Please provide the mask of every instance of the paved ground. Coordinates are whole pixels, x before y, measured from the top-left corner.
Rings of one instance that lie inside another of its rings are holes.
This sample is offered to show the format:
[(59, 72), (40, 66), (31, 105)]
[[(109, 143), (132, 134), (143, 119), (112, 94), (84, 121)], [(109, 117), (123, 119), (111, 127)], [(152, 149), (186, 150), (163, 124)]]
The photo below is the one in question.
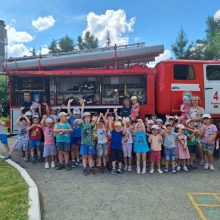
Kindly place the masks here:
[[(216, 160), (216, 171), (212, 172), (198, 169), (190, 173), (186, 173), (182, 172), (175, 175), (171, 174), (137, 175), (135, 172), (114, 176), (109, 173), (101, 174), (94, 176), (83, 176), (80, 168), (69, 171), (64, 170), (58, 171), (52, 169), (48, 170), (44, 169), (43, 164), (32, 165), (31, 163), (24, 163), (21, 158), (18, 151), (13, 159), (24, 167), (35, 181), (39, 188), (42, 204), (42, 211), (43, 219), (48, 220), (70, 220), (74, 219), (78, 220), (85, 219), (91, 220), (95, 219), (108, 220), (128, 220), (132, 219), (147, 220), (195, 220), (199, 219), (198, 210), (196, 211), (196, 204), (191, 202), (187, 194), (190, 192), (209, 192), (220, 193), (220, 172), (219, 168), (220, 162)], [(211, 220), (220, 219), (220, 207), (215, 206), (210, 215), (207, 213), (204, 214), (205, 218)], [(207, 202), (209, 207), (209, 199), (206, 197), (202, 200)], [(14, 142), (16, 138), (10, 138), (10, 143)], [(205, 208), (201, 207), (202, 212), (206, 212)], [(2, 153), (2, 144), (0, 148), (0, 153)]]

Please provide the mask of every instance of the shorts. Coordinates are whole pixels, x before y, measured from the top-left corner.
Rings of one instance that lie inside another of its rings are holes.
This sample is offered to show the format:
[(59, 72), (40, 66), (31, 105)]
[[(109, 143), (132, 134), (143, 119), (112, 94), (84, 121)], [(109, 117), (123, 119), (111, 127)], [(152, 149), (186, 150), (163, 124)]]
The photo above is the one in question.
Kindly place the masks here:
[(0, 134), (0, 140), (2, 144), (8, 144), (7, 135), (5, 134)]
[(28, 149), (28, 145), (29, 143), (28, 139), (21, 138), (17, 138), (19, 139), (14, 143), (13, 148), (18, 149), (22, 149), (24, 151)]
[(196, 152), (196, 147), (198, 146), (194, 145), (189, 145), (188, 148), (190, 154), (195, 154)]
[(122, 143), (123, 156), (126, 157), (131, 157), (132, 148), (132, 144), (130, 143), (124, 143), (123, 145)]
[(40, 149), (41, 147), (41, 139), (37, 140), (30, 140), (30, 141), (29, 145), (30, 149), (35, 149), (33, 148)]
[(201, 141), (202, 148), (204, 152), (213, 153), (214, 152), (215, 146), (213, 144), (209, 144), (203, 143)]
[(70, 151), (70, 143), (68, 142), (58, 142), (56, 143), (57, 151), (71, 152)]
[(53, 156), (57, 154), (57, 152), (55, 144), (52, 144), (48, 145), (44, 145), (43, 156), (44, 157)]
[(150, 161), (153, 162), (160, 162), (161, 158), (161, 151), (153, 151), (153, 149), (150, 153)]
[(93, 145), (91, 145), (81, 144), (80, 149), (80, 155), (83, 155), (81, 156), (86, 155), (91, 155), (89, 156), (94, 155), (95, 155), (95, 150)]
[(176, 148), (174, 148), (168, 149), (166, 147), (164, 151), (165, 155), (165, 160), (167, 161), (171, 160), (175, 160), (176, 156)]
[(74, 145), (78, 145), (79, 146), (81, 141), (81, 137), (71, 137), (70, 139), (70, 143)]
[(107, 156), (107, 148), (108, 144), (106, 143), (100, 144), (98, 143), (96, 148), (97, 150), (97, 156), (100, 157)]
[(122, 161), (122, 150), (120, 149), (112, 149), (112, 147), (110, 152), (112, 153), (110, 153), (111, 157), (111, 161), (123, 162)]

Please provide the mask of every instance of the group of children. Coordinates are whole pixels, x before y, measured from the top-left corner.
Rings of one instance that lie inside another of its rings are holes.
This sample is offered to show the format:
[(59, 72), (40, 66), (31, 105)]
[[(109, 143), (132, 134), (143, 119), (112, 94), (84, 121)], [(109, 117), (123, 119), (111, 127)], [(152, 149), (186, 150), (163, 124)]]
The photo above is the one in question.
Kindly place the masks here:
[[(37, 114), (28, 111), (24, 114), (22, 113), (16, 123), (19, 131), (17, 142), (9, 149), (7, 142), (7, 136), (0, 136), (2, 142), (5, 146), (8, 153), (6, 159), (11, 158), (14, 149), (22, 149), (25, 155), (25, 161), (35, 163), (44, 159), (46, 169), (55, 168), (58, 170), (65, 168), (68, 170), (77, 166), (83, 166), (83, 175), (96, 174), (96, 166), (102, 174), (107, 167), (111, 169), (111, 174), (120, 174), (124, 171), (132, 172), (134, 161), (136, 162), (136, 170), (137, 174), (145, 174), (147, 171), (147, 159), (150, 158), (150, 168), (149, 173), (152, 175), (157, 167), (158, 173), (169, 172), (169, 167), (171, 164), (171, 172), (175, 173), (181, 169), (187, 172), (191, 169), (196, 168), (195, 164), (196, 156), (196, 149), (202, 147), (204, 155), (204, 169), (214, 170), (213, 161), (213, 153), (216, 145), (218, 147), (217, 127), (212, 122), (211, 116), (207, 113), (202, 116), (201, 126), (199, 129), (194, 126), (194, 120), (188, 117), (166, 116), (165, 123), (154, 115), (150, 119), (146, 118), (146, 122), (138, 117), (139, 106), (136, 97), (131, 97), (132, 104), (129, 115), (128, 113), (129, 106), (124, 106), (123, 110), (127, 117), (121, 117), (115, 108), (113, 115), (108, 109), (104, 114), (102, 113), (93, 115), (89, 112), (84, 112), (84, 103), (81, 99), (81, 108), (75, 108), (71, 111), (71, 105), (72, 99), (69, 100), (67, 106), (67, 113), (63, 111), (56, 115), (56, 109), (52, 108), (51, 111), (41, 117)], [(3, 122), (0, 122), (0, 133), (2, 132)], [(165, 166), (163, 170), (160, 168), (163, 161)]]

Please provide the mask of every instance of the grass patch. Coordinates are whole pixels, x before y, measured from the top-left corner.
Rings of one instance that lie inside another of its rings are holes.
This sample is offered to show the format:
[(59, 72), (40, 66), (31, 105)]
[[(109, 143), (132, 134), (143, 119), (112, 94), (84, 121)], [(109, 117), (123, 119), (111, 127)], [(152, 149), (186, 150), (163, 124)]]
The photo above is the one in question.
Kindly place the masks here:
[(4, 161), (0, 159), (0, 220), (27, 220), (28, 218), (28, 187), (26, 183), (17, 170), (13, 167), (9, 165)]

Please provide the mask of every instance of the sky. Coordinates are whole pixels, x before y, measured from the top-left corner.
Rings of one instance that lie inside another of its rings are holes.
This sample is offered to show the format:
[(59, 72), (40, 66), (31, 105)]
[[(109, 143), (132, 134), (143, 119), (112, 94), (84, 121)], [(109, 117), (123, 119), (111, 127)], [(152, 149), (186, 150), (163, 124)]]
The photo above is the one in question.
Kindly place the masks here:
[(182, 27), (186, 33), (187, 37), (190, 42), (204, 38), (207, 18), (210, 15), (220, 19), (220, 0), (104, 0), (23, 0), (15, 0), (11, 1), (5, 0), (0, 0), (0, 19), (6, 22), (8, 33), (8, 57), (15, 57), (27, 55), (31, 55), (30, 51), (33, 47), (38, 53), (40, 49), (42, 54), (48, 53), (47, 47), (53, 39), (59, 39), (67, 34), (71, 37), (76, 40), (79, 35), (83, 36), (87, 29), (99, 39), (99, 46), (104, 46), (108, 30), (110, 33), (111, 39), (111, 43), (120, 45), (132, 43), (143, 42), (147, 45), (165, 44), (165, 52), (158, 59), (166, 59), (172, 56), (171, 50), (171, 46), (175, 41), (179, 30)]

